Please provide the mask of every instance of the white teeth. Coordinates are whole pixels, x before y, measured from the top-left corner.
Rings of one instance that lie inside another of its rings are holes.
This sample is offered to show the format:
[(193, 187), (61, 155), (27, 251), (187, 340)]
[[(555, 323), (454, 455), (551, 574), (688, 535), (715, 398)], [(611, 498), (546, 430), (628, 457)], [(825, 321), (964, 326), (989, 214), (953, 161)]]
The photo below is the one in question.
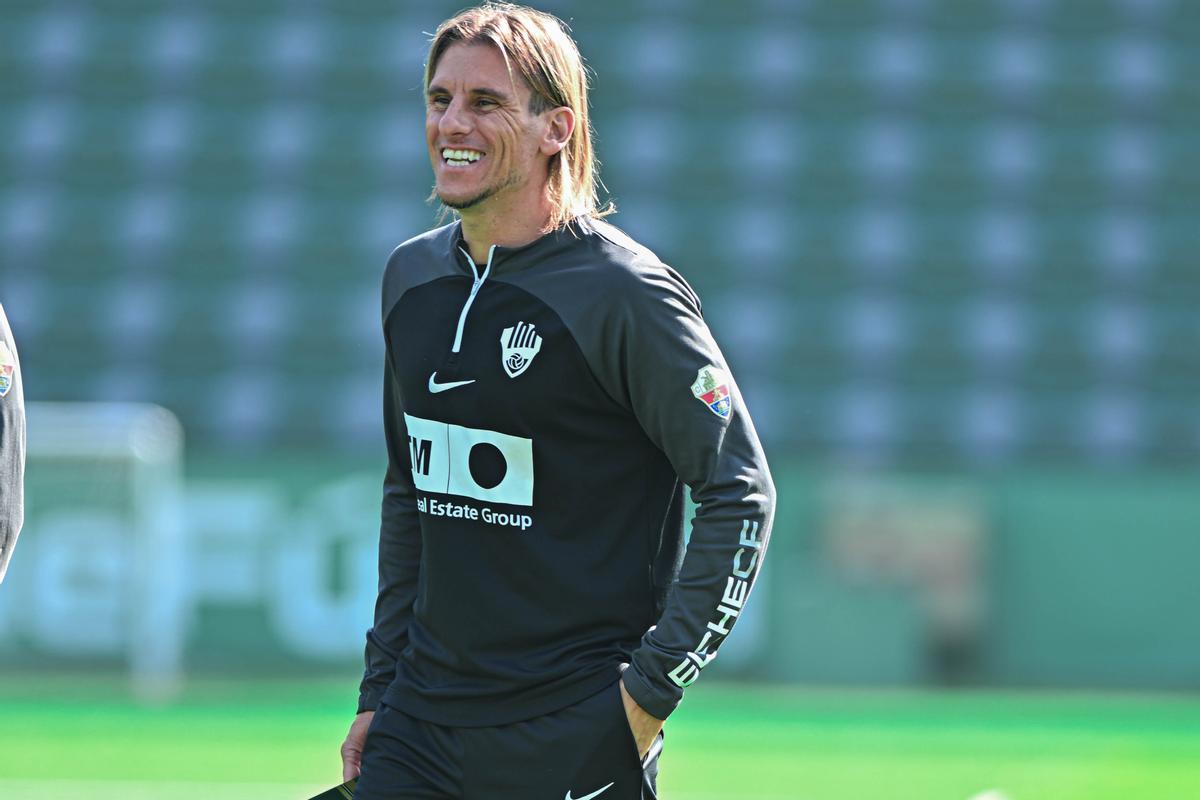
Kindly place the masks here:
[(459, 150), (446, 148), (441, 152), (444, 159), (458, 165), (476, 161), (483, 156), (481, 152), (470, 150)]

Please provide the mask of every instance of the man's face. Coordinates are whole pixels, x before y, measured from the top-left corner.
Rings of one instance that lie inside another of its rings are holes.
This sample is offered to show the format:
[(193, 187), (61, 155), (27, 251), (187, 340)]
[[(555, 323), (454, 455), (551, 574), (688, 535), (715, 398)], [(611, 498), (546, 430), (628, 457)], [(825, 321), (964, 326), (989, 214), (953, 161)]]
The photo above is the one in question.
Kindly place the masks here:
[(436, 182), (435, 189), (443, 204), (459, 210), (474, 208), (493, 198), (522, 194), (522, 190), (533, 185), (540, 191), (548, 176), (548, 159), (538, 150), (545, 131), (545, 119), (528, 111), (531, 91), (520, 78), (511, 79), (501, 52), (489, 44), (457, 44), (450, 46), (439, 59), (427, 93), (426, 137)]

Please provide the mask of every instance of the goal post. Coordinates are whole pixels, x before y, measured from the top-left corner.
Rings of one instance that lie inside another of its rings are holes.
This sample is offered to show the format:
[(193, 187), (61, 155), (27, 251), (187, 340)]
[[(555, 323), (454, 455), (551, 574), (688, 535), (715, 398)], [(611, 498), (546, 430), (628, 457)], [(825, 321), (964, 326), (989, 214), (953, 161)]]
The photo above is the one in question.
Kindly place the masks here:
[(9, 571), (20, 575), (21, 620), (7, 619), (8, 631), (35, 652), (67, 666), (115, 659), (128, 668), (136, 695), (150, 701), (170, 698), (181, 682), (183, 648), (190, 608), (181, 513), (184, 430), (175, 415), (161, 406), (136, 403), (66, 403), (32, 402), (27, 405), (27, 524)]

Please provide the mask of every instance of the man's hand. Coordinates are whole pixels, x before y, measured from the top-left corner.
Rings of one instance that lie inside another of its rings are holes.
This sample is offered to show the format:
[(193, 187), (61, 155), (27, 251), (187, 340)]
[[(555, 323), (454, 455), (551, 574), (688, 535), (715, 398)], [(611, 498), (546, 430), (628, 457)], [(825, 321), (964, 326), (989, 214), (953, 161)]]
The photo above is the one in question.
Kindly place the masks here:
[(343, 767), (343, 781), (348, 781), (359, 776), (361, 768), (361, 757), (368, 729), (373, 719), (375, 711), (363, 711), (356, 716), (342, 745), (340, 750)]
[(639, 756), (644, 759), (653, 742), (663, 727), (663, 721), (652, 716), (641, 708), (633, 699), (626, 689), (622, 678), (619, 686), (627, 718), (637, 744)]

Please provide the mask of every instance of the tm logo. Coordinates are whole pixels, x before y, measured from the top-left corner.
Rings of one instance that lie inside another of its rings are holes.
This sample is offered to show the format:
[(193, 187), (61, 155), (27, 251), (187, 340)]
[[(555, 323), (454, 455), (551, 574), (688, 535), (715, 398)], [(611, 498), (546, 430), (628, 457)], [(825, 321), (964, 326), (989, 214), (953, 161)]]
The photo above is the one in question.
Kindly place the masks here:
[(409, 436), (409, 440), (412, 459), (413, 471), (425, 476), (429, 475), (432, 446), (432, 441), (424, 439), (419, 439), (413, 436)]

